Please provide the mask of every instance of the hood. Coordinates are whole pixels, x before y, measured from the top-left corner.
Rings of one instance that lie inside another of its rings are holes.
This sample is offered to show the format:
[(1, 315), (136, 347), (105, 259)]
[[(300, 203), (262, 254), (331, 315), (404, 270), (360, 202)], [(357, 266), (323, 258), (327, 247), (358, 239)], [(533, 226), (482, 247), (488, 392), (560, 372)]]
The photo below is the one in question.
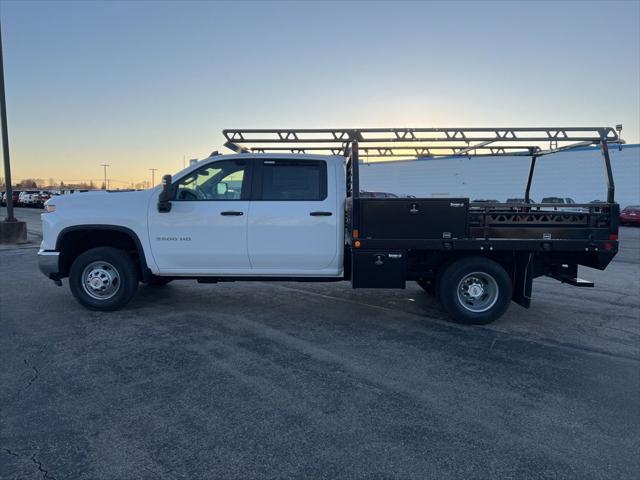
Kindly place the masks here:
[(46, 204), (69, 207), (77, 205), (98, 207), (108, 207), (121, 206), (142, 203), (146, 204), (148, 200), (157, 190), (159, 191), (161, 187), (156, 187), (152, 189), (139, 191), (97, 191), (81, 192), (63, 195), (54, 196), (47, 201)]

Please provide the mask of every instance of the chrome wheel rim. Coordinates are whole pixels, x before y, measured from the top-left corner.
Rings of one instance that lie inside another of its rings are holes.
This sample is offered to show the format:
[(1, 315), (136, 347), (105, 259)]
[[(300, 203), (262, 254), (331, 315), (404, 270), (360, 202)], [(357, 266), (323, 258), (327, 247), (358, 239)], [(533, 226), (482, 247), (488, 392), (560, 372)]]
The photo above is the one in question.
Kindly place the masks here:
[(484, 272), (474, 272), (464, 276), (458, 284), (457, 293), (458, 300), (462, 307), (471, 312), (476, 313), (481, 313), (487, 311), (493, 307), (497, 303), (499, 290), (496, 279), (489, 274)]
[(82, 276), (82, 285), (85, 292), (92, 298), (98, 300), (106, 300), (112, 298), (118, 291), (121, 285), (119, 272), (109, 262), (99, 261), (90, 263), (83, 271)]

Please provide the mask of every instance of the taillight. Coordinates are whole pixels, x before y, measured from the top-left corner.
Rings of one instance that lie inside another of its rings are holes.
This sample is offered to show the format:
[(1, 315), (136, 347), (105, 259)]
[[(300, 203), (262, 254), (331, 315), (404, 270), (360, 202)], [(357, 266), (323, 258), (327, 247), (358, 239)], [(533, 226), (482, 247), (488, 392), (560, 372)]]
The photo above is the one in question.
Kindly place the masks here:
[(618, 234), (616, 233), (610, 233), (608, 239), (614, 241), (618, 241)]

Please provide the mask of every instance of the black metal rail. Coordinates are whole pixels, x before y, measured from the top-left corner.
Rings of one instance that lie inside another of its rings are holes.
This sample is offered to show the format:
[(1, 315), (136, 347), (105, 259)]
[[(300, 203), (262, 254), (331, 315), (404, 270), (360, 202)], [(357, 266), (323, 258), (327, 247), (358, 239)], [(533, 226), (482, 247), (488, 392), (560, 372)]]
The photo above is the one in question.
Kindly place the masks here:
[(531, 127), (515, 128), (493, 127), (489, 128), (351, 128), (321, 129), (223, 129), (227, 147), (235, 151), (251, 151), (255, 152), (284, 151), (295, 153), (322, 152), (346, 156), (347, 145), (355, 141), (361, 145), (361, 156), (399, 157), (416, 156), (424, 157), (461, 155), (465, 156), (488, 155), (540, 155), (597, 143), (604, 141), (609, 142), (619, 140), (616, 131), (610, 127)]
[[(469, 211), (470, 225), (482, 227), (533, 226), (548, 226), (604, 228), (608, 226), (611, 220), (612, 208), (609, 204), (573, 204), (560, 206), (552, 203), (523, 205), (522, 203), (481, 203), (471, 202)], [(613, 214), (618, 215), (616, 210)]]

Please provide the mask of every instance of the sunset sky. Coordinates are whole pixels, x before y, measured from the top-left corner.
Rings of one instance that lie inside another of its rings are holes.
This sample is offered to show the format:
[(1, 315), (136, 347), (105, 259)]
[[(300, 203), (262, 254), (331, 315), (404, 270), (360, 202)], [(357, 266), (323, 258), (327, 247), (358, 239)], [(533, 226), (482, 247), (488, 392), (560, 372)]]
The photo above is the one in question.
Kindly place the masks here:
[(14, 179), (32, 177), (70, 181), (102, 178), (102, 163), (112, 164), (109, 173), (114, 188), (150, 178), (149, 167), (159, 168), (156, 177), (182, 169), (183, 158), (202, 158), (222, 145), (222, 127), (507, 126), (624, 125), (623, 137), (630, 143), (640, 142), (640, 3), (636, 1), (610, 2), (350, 2), (230, 2), (23, 2), (2, 0), (1, 5), (10, 142)]

